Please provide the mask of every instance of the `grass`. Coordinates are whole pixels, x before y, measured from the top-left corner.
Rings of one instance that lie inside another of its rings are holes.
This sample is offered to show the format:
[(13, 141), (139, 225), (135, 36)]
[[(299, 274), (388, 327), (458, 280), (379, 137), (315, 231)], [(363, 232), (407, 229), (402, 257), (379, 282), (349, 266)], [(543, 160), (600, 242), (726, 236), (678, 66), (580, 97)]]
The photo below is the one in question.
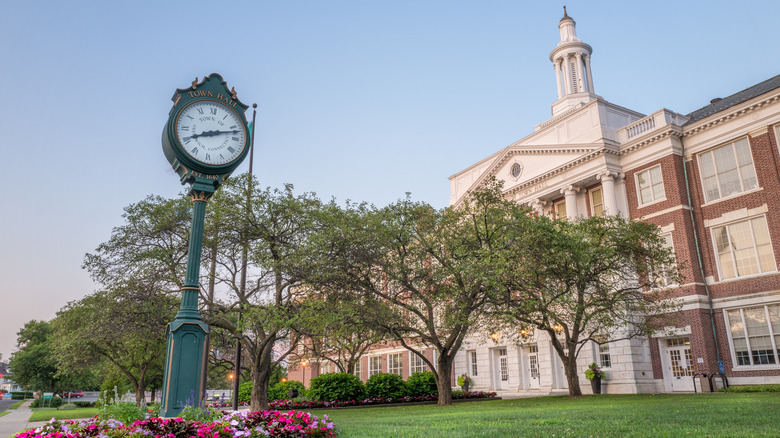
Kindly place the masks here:
[(11, 412), (8, 411), (2, 411), (4, 412), (0, 412), (0, 417), (7, 415)]
[(26, 400), (20, 400), (9, 407), (9, 409), (18, 409)]
[(342, 438), (365, 437), (524, 437), (723, 437), (777, 437), (780, 433), (780, 393), (712, 393), (702, 394), (606, 395), (575, 398), (563, 397), (546, 397), (492, 401), (458, 403), (444, 408), (433, 405), (312, 411), (316, 416), (328, 415), (335, 424)]
[(29, 421), (33, 422), (38, 421), (47, 421), (53, 418), (60, 420), (72, 419), (89, 418), (96, 416), (99, 408), (79, 408), (72, 410), (58, 410), (55, 408), (38, 408), (34, 409)]

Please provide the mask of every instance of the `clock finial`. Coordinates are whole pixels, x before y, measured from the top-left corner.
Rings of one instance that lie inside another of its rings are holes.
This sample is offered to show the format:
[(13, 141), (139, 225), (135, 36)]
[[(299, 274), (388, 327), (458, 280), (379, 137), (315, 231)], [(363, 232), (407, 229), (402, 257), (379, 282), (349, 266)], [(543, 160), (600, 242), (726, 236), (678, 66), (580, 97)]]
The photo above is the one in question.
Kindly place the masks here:
[(235, 100), (237, 98), (237, 94), (234, 87), (233, 86), (231, 90), (232, 98)]
[(197, 88), (198, 78), (197, 76), (194, 81), (193, 81), (191, 85), (193, 90)]

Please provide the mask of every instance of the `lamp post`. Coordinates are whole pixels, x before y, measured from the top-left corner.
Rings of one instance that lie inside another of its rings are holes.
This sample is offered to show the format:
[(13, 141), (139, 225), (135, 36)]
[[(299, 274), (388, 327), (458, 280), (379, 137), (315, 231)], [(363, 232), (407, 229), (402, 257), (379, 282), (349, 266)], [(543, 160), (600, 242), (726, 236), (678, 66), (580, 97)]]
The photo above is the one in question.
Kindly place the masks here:
[(302, 375), (302, 380), (305, 386), (305, 369), (308, 361), (304, 360), (300, 363), (302, 367), (302, 371), (303, 377)]
[(500, 337), (500, 333), (496, 332), (492, 333), (491, 332), (490, 336), (494, 343), (497, 344)]

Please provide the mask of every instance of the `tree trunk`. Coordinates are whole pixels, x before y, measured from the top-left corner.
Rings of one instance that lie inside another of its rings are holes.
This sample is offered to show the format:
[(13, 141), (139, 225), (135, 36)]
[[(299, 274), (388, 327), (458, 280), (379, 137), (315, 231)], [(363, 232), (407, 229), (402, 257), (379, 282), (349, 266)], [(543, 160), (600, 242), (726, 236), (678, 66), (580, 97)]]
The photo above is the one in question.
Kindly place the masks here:
[(137, 384), (135, 389), (136, 391), (136, 402), (137, 406), (143, 406), (145, 403), (145, 370), (142, 369), (139, 373)]
[(261, 357), (257, 362), (259, 366), (252, 370), (252, 377), (253, 385), (251, 397), (250, 409), (253, 411), (268, 410), (268, 389), (272, 365), (272, 349), (274, 342), (268, 342), (260, 353)]
[(452, 385), (451, 378), (452, 364), (447, 354), (443, 353), (439, 355), (437, 362), (437, 377), (438, 401), (437, 405), (452, 405)]
[[(578, 396), (583, 395), (579, 384), (579, 378), (577, 368), (576, 357), (565, 357), (563, 361), (570, 396)], [(573, 352), (569, 354), (573, 356)]]

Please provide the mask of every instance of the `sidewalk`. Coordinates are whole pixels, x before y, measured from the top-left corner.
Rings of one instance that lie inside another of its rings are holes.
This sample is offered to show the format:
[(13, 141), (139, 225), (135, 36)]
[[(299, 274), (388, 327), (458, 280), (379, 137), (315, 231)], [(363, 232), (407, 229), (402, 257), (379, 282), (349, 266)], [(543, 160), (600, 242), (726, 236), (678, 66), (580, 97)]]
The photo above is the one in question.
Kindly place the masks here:
[[(0, 417), (0, 437), (5, 438), (13, 436), (14, 434), (27, 428), (29, 423), (29, 419), (32, 413), (30, 406), (32, 404), (32, 400), (28, 400), (17, 409), (7, 411), (11, 413), (4, 416)], [(28, 427), (32, 427), (40, 423), (36, 422)]]

